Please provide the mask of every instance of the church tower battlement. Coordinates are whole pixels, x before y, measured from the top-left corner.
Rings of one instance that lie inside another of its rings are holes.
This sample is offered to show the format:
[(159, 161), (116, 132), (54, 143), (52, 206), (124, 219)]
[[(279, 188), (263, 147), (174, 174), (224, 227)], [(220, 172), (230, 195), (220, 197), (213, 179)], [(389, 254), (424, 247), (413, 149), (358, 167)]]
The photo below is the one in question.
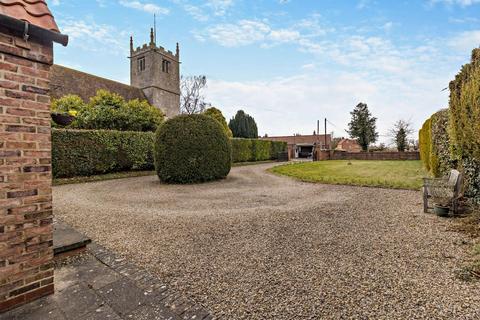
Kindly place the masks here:
[(180, 112), (180, 55), (179, 44), (177, 43), (175, 54), (156, 44), (154, 31), (152, 27), (150, 34), (150, 43), (134, 49), (133, 37), (130, 38), (130, 81), (132, 86), (142, 89), (149, 103), (162, 110), (168, 118), (178, 115)]

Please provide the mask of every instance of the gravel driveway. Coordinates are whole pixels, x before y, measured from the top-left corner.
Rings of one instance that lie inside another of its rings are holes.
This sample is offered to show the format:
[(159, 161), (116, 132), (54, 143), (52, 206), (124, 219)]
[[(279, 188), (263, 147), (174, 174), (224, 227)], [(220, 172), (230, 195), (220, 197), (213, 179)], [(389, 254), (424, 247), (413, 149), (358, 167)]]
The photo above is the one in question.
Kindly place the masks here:
[(335, 319), (343, 318), (410, 319), (422, 318), (439, 319), (480, 319), (480, 282), (465, 282), (454, 276), (469, 257), (470, 240), (464, 236), (447, 230), (451, 221), (422, 213), (420, 192), (304, 183), (264, 172), (273, 164), (234, 167), (227, 180), (199, 185), (177, 186), (161, 185), (154, 176), (54, 187), (54, 203), (56, 216), (73, 225), (101, 244), (156, 273), (175, 288), (202, 304), (219, 317), (227, 319)]

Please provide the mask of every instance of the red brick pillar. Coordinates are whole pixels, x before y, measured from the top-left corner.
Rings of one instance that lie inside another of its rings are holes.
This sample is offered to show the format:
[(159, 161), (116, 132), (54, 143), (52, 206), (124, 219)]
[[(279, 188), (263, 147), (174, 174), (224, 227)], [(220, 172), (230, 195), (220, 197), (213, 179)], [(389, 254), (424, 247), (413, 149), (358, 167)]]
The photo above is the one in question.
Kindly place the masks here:
[(52, 42), (40, 43), (33, 39), (26, 42), (20, 37), (15, 36), (6, 29), (0, 29), (0, 215), (0, 312), (7, 310), (53, 292), (53, 264), (51, 166), (51, 134), (49, 104), (49, 73), (53, 60)]

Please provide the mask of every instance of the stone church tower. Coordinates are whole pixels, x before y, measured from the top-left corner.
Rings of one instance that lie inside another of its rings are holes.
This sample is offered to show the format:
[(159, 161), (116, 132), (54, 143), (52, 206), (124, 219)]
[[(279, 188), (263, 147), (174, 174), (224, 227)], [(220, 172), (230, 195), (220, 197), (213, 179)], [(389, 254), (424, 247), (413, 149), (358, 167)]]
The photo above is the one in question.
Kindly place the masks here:
[(152, 27), (150, 35), (150, 43), (134, 49), (132, 36), (130, 39), (130, 71), (131, 86), (142, 89), (149, 103), (164, 111), (164, 112), (169, 119), (180, 113), (180, 74), (179, 45), (177, 45), (175, 54), (166, 50), (162, 46), (157, 47), (155, 41), (155, 35)]

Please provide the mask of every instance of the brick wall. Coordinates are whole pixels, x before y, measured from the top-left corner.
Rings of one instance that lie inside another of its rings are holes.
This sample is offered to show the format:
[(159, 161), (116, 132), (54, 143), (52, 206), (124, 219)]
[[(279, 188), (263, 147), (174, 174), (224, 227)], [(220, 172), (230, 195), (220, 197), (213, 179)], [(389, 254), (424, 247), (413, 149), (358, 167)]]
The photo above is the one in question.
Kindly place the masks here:
[(0, 312), (30, 301), (53, 292), (53, 265), (51, 167), (51, 146), (49, 100), (48, 92), (50, 67), (53, 61), (53, 49), (51, 43), (36, 43), (34, 38), (26, 43), (22, 38), (13, 36), (7, 29), (0, 29), (0, 250)]
[(420, 160), (419, 152), (353, 152), (331, 151), (326, 151), (323, 156), (325, 159), (323, 160)]

